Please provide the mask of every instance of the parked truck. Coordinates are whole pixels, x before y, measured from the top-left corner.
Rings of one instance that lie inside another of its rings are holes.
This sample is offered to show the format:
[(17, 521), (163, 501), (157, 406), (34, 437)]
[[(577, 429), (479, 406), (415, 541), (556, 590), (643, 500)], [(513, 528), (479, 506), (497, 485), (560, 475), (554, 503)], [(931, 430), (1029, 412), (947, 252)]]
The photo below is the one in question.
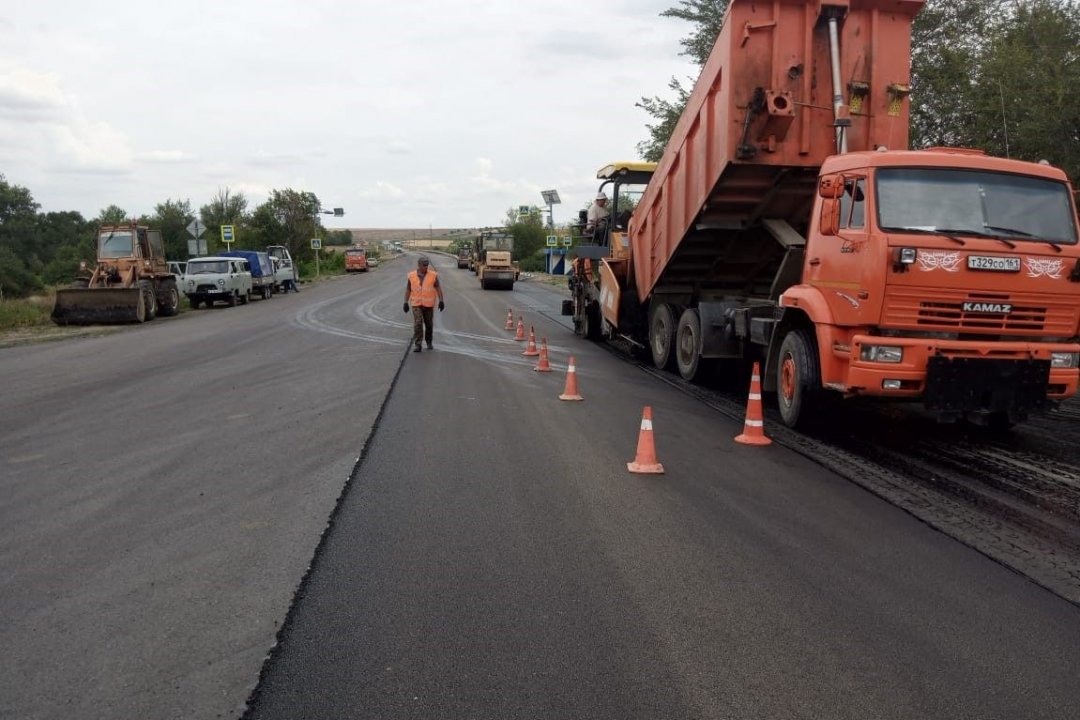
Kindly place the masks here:
[(248, 264), (248, 269), (251, 275), (252, 294), (263, 299), (270, 299), (274, 293), (278, 291), (272, 260), (268, 253), (260, 251), (244, 250), (237, 250), (218, 253), (222, 257), (234, 257), (246, 260)]
[(286, 293), (290, 290), (298, 292), (299, 275), (297, 266), (286, 246), (278, 245), (267, 246), (266, 251), (270, 256), (274, 265), (275, 287), (277, 291)]
[(482, 289), (505, 289), (512, 290), (514, 283), (518, 276), (518, 268), (514, 265), (512, 257), (513, 243), (513, 236), (502, 231), (483, 231), (474, 240), (473, 256), (474, 268)]
[(347, 273), (352, 272), (368, 272), (368, 261), (366, 249), (360, 246), (352, 246), (345, 250), (344, 256), (345, 270)]
[(176, 276), (169, 270), (160, 231), (133, 223), (103, 226), (99, 228), (96, 243), (96, 264), (89, 276), (76, 280), (72, 288), (58, 290), (51, 317), (57, 325), (80, 324), (139, 323), (152, 319), (158, 314), (169, 316), (178, 313), (179, 299)]
[(648, 349), (657, 368), (675, 367), (684, 379), (697, 379), (706, 366), (732, 359), (762, 360), (764, 390), (775, 391), (781, 416), (787, 425), (805, 425), (821, 406), (822, 395), (920, 401), (943, 422), (961, 419), (1004, 427), (1077, 392), (1080, 352), (1080, 249), (1072, 190), (1064, 172), (1047, 164), (990, 157), (976, 150), (936, 148), (907, 151), (911, 23), (923, 0), (783, 0), (767, 3), (731, 0), (723, 27), (658, 165), (628, 223), (628, 239), (613, 235), (608, 251), (577, 261), (576, 281), (594, 286), (572, 311), (589, 336), (624, 337)]

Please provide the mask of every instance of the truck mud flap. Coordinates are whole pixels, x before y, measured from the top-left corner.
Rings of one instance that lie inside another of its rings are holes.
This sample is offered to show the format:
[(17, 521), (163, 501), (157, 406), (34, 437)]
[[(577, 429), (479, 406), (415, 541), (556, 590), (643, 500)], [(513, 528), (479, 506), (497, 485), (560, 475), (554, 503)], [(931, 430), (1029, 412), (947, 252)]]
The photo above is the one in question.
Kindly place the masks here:
[(1044, 360), (1014, 360), (971, 358), (950, 358), (939, 356), (929, 358), (924, 402), (928, 410), (950, 413), (975, 412), (1010, 412), (1022, 414), (1048, 406), (1047, 389), (1051, 364)]
[(113, 324), (138, 322), (138, 316), (141, 292), (139, 288), (117, 288), (113, 289), (65, 289), (57, 291), (56, 300), (52, 314), (53, 321), (59, 325)]

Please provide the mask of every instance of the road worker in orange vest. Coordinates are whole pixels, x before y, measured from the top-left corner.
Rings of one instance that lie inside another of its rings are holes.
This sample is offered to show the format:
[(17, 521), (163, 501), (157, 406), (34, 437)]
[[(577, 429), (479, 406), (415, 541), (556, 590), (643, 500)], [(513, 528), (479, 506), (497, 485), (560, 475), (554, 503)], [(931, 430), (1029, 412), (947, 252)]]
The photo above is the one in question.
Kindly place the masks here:
[(438, 308), (440, 312), (444, 310), (444, 302), (443, 291), (436, 272), (429, 267), (429, 259), (422, 255), (417, 262), (417, 269), (408, 274), (403, 310), (407, 313), (411, 308), (413, 315), (413, 334), (414, 352), (421, 352), (421, 341), (425, 341), (428, 349), (432, 349), (434, 309), (438, 297)]

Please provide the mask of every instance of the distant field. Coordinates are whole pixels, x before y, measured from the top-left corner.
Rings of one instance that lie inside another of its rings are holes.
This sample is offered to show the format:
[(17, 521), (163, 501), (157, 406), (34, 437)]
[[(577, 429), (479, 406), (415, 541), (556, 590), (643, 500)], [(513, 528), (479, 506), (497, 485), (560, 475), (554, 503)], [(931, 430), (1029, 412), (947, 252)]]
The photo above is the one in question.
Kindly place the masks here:
[(456, 228), (423, 228), (419, 229), (383, 228), (349, 228), (355, 242), (399, 242), (405, 245), (420, 248), (436, 248), (445, 247), (456, 238), (467, 237), (475, 233), (475, 230)]

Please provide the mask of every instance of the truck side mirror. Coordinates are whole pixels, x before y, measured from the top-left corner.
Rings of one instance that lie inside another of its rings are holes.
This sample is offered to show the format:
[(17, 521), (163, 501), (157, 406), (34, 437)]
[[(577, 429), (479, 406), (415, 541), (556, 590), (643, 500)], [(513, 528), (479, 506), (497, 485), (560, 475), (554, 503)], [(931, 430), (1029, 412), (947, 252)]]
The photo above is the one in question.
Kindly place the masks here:
[(824, 236), (835, 236), (838, 234), (840, 222), (840, 200), (836, 198), (826, 198), (822, 200), (820, 219), (820, 233)]
[(843, 195), (845, 187), (844, 177), (840, 174), (830, 174), (819, 177), (818, 193), (821, 198), (830, 199), (839, 199)]

